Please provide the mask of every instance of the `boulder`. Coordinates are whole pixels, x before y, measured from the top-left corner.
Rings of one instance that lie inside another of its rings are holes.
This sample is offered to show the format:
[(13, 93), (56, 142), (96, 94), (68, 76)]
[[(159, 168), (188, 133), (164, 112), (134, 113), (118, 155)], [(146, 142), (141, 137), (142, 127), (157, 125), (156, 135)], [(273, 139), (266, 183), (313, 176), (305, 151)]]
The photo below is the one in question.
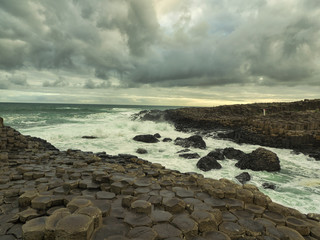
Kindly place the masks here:
[(161, 138), (161, 135), (158, 133), (154, 134), (153, 136), (157, 138)]
[(251, 180), (251, 177), (249, 173), (248, 172), (244, 172), (235, 177), (240, 183), (245, 184), (246, 182)]
[(183, 154), (179, 154), (179, 158), (180, 157), (187, 159), (195, 159), (200, 158), (200, 155), (197, 153), (185, 153)]
[(259, 148), (247, 155), (247, 157), (242, 159), (238, 161), (235, 166), (241, 169), (250, 169), (256, 171), (266, 171), (271, 172), (280, 170), (280, 163), (279, 159), (277, 155), (271, 151), (263, 148)]
[(266, 183), (268, 182), (264, 183), (263, 182), (262, 187), (265, 189), (270, 189), (275, 190), (276, 189), (276, 185), (272, 183)]
[(231, 159), (241, 160), (245, 158), (246, 158), (247, 154), (246, 155), (243, 151), (229, 147), (230, 148), (226, 148), (223, 150), (223, 154), (226, 158)]
[(212, 157), (217, 160), (224, 160), (225, 158), (224, 154), (222, 149), (215, 149), (215, 150), (210, 152), (210, 153), (207, 154), (207, 156)]
[(147, 150), (142, 148), (138, 148), (136, 152), (136, 153), (141, 154), (146, 154), (149, 152)]
[(96, 139), (98, 137), (94, 136), (82, 136), (83, 139)]
[(172, 142), (172, 139), (170, 138), (165, 138), (161, 141), (166, 142)]
[(133, 140), (147, 143), (156, 143), (160, 141), (155, 137), (156, 136), (150, 134), (145, 134), (147, 135), (138, 135), (133, 138)]
[(206, 148), (206, 144), (202, 138), (202, 137), (198, 135), (194, 135), (188, 138), (181, 138), (179, 137), (175, 139), (174, 144), (177, 145), (181, 146), (185, 148), (193, 147), (196, 148), (204, 149)]
[(214, 169), (221, 169), (222, 167), (217, 161), (217, 160), (211, 157), (207, 156), (204, 157), (203, 157), (197, 162), (197, 166), (200, 170), (204, 171), (208, 171)]

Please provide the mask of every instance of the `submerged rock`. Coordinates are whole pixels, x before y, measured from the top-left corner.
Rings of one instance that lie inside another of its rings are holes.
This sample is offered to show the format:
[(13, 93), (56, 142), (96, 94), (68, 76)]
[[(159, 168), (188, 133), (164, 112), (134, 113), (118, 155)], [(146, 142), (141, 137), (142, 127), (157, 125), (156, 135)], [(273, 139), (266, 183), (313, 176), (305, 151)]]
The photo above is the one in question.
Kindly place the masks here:
[(147, 150), (142, 148), (138, 148), (136, 151), (136, 153), (141, 154), (146, 154), (149, 152)]
[(249, 173), (248, 172), (244, 172), (235, 177), (240, 183), (244, 184), (252, 179), (251, 178), (251, 177)]
[(207, 156), (206, 156), (202, 158), (197, 162), (197, 166), (200, 170), (204, 171), (208, 171), (214, 169), (221, 169), (222, 167), (214, 158)]
[(165, 138), (161, 141), (166, 142), (172, 142), (172, 139), (170, 138)]
[(272, 183), (266, 183), (268, 182), (264, 183), (263, 182), (262, 187), (265, 189), (270, 189), (275, 190), (276, 189), (276, 185)]
[(183, 154), (179, 154), (179, 158), (180, 157), (188, 159), (193, 159), (200, 158), (200, 155), (197, 153), (185, 153)]
[(250, 169), (256, 171), (267, 171), (271, 172), (276, 171), (280, 171), (280, 163), (279, 159), (277, 155), (271, 151), (263, 148), (259, 148), (249, 154), (244, 158), (238, 161), (235, 166), (241, 169)]
[(177, 145), (181, 146), (185, 148), (193, 147), (196, 148), (204, 149), (206, 148), (206, 144), (205, 142), (200, 135), (194, 135), (188, 138), (181, 138), (179, 137), (175, 139), (174, 144)]
[(224, 160), (225, 158), (224, 154), (222, 149), (214, 149), (216, 150), (210, 152), (210, 154), (209, 152), (207, 156), (212, 157), (217, 160)]
[(160, 141), (155, 137), (156, 136), (150, 134), (145, 134), (147, 135), (138, 135), (133, 138), (133, 140), (147, 143), (156, 143)]
[(95, 139), (99, 137), (93, 136), (82, 136), (83, 139)]

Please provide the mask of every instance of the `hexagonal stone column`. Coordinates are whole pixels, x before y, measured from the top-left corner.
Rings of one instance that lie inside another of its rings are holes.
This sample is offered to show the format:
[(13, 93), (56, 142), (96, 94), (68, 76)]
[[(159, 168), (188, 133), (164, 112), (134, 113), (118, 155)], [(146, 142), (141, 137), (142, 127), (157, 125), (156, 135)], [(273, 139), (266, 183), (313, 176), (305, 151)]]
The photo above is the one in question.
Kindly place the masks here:
[(72, 240), (70, 239), (79, 240), (89, 240), (93, 232), (94, 228), (93, 218), (90, 217), (82, 214), (73, 214), (68, 216), (67, 216), (60, 220), (57, 224), (55, 234), (56, 240)]
[(36, 218), (29, 221), (25, 224), (22, 226), (23, 238), (26, 240), (42, 240), (44, 237), (45, 228), (45, 224), (47, 217), (39, 217), (41, 218)]

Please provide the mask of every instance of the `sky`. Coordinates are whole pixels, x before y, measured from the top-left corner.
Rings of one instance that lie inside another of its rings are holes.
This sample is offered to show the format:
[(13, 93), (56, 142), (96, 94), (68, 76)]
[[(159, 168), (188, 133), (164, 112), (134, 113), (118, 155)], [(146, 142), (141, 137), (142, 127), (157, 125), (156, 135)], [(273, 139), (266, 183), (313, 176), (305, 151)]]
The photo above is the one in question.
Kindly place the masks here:
[(171, 105), (176, 106), (213, 106), (225, 104), (300, 100), (305, 99), (320, 98), (320, 0), (135, 0), (0, 0), (0, 102), (78, 103), (93, 104)]

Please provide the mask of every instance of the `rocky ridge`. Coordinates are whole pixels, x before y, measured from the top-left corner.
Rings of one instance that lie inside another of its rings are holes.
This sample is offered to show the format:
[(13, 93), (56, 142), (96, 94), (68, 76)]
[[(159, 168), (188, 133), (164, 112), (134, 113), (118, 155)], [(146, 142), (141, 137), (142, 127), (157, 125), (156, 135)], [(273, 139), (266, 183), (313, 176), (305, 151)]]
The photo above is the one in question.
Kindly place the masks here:
[[(147, 120), (158, 121), (165, 120), (173, 123), (177, 130), (186, 131), (195, 130), (207, 133), (213, 130), (226, 130), (226, 132), (219, 135), (220, 138), (228, 138), (240, 143), (247, 143), (273, 147), (294, 149), (309, 154), (320, 161), (320, 153), (319, 149), (320, 145), (320, 99), (306, 100), (296, 102), (284, 103), (260, 103), (250, 104), (230, 105), (214, 107), (199, 107), (172, 109), (164, 111), (143, 111), (133, 117), (143, 120)], [(262, 114), (264, 109), (266, 114)]]
[(254, 186), (249, 184), (239, 185), (227, 179), (218, 180), (205, 178), (200, 174), (192, 173), (182, 173), (167, 169), (159, 164), (154, 164), (134, 156), (123, 154), (116, 156), (111, 156), (103, 152), (94, 154), (77, 150), (60, 151), (50, 144), (43, 140), (22, 135), (13, 129), (4, 125), (0, 117), (0, 212), (0, 239), (141, 239), (296, 239), (320, 239), (320, 214), (303, 214), (296, 210), (274, 203)]

